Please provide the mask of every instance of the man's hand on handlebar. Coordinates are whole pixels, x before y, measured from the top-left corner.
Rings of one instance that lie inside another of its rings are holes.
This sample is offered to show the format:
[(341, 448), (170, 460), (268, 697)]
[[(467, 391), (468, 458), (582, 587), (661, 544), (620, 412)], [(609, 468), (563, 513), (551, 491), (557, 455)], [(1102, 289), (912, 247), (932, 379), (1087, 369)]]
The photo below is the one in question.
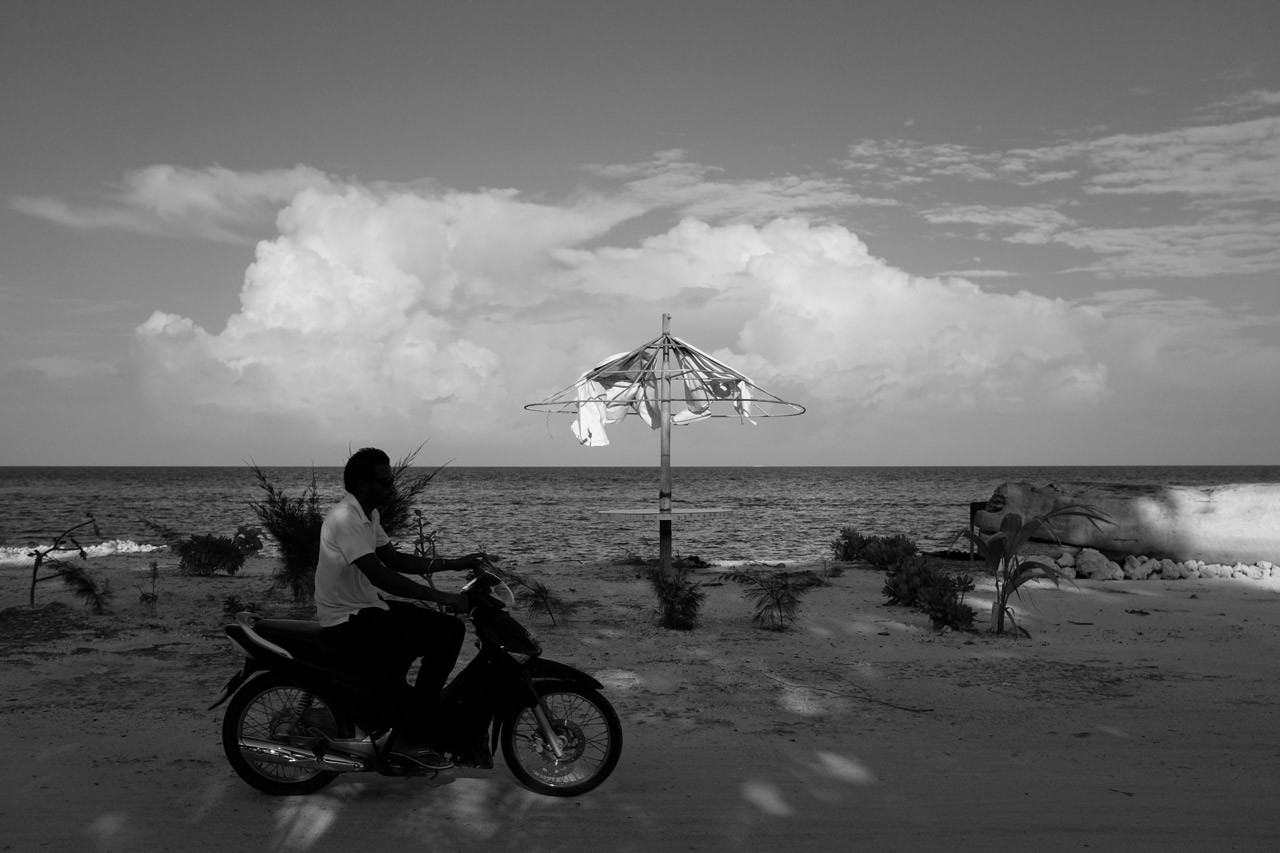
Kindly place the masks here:
[(457, 613), (463, 614), (467, 613), (470, 605), (470, 600), (468, 595), (464, 593), (457, 593), (437, 592), (436, 602), (443, 605), (448, 609)]
[(465, 567), (460, 567), (460, 570), (467, 572), (468, 576), (472, 577), (478, 572), (483, 569), (489, 568), (497, 558), (481, 552), (476, 552), (459, 559), (465, 562)]

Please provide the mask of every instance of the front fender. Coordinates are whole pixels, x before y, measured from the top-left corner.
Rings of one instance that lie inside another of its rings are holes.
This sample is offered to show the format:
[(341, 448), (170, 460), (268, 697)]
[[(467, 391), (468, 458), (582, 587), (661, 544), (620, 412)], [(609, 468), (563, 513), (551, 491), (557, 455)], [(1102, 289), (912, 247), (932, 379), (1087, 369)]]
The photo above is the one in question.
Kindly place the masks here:
[[(528, 660), (525, 665), (526, 674), (536, 689), (537, 682), (558, 681), (584, 684), (598, 690), (603, 688), (602, 683), (588, 674), (572, 666), (551, 660), (536, 657)], [(522, 699), (512, 695), (504, 706), (495, 716), (491, 732), (490, 750), (496, 754), (502, 729), (509, 723), (509, 719), (530, 701), (526, 696)]]
[(551, 660), (536, 657), (530, 659), (525, 665), (528, 674), (534, 680), (560, 680), (581, 683), (596, 689), (603, 689), (602, 683), (586, 673), (572, 666)]

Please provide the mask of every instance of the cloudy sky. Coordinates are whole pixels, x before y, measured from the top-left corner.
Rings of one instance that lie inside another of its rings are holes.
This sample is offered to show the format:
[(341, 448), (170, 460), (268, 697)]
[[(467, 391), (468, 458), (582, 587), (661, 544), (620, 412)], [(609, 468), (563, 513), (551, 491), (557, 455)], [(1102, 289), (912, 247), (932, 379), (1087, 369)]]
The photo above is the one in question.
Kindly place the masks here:
[(1280, 3), (1266, 2), (830, 2), (84, 3), (11, 0), (0, 12), (0, 464), (340, 464), (348, 448), (377, 443), (396, 456), (427, 440), (424, 461), (469, 465), (654, 464), (658, 439), (636, 418), (610, 429), (610, 447), (580, 448), (565, 419), (521, 408), (567, 386), (599, 359), (653, 339), (670, 312), (673, 333), (745, 371), (765, 389), (809, 408), (805, 416), (748, 424), (716, 419), (679, 428), (672, 442), (675, 465), (1276, 464), (1280, 380)]

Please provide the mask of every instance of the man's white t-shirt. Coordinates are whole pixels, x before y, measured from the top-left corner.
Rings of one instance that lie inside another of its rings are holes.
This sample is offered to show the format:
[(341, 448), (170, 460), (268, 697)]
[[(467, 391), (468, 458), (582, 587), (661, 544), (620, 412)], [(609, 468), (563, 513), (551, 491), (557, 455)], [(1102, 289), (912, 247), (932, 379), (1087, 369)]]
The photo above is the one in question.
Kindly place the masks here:
[(327, 513), (321, 529), (319, 557), (315, 575), (315, 602), (321, 627), (330, 627), (344, 623), (357, 611), (372, 607), (390, 609), (378, 594), (377, 589), (354, 563), (356, 559), (375, 552), (377, 548), (391, 542), (380, 524), (379, 512), (375, 509), (371, 518), (367, 517), (357, 499), (349, 493)]

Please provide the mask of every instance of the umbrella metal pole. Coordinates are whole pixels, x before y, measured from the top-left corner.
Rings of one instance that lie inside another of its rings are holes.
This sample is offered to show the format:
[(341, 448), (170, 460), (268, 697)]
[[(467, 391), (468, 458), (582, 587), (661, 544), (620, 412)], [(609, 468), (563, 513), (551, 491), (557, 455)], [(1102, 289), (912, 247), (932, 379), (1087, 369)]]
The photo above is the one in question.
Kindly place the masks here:
[(672, 486), (670, 466), (671, 424), (670, 414), (671, 384), (669, 360), (670, 352), (668, 339), (670, 314), (663, 314), (660, 396), (660, 464), (659, 509), (660, 571), (664, 577), (672, 577), (672, 523), (671, 518), (672, 502), (671, 498)]

